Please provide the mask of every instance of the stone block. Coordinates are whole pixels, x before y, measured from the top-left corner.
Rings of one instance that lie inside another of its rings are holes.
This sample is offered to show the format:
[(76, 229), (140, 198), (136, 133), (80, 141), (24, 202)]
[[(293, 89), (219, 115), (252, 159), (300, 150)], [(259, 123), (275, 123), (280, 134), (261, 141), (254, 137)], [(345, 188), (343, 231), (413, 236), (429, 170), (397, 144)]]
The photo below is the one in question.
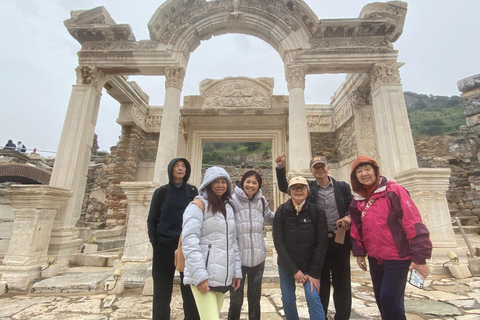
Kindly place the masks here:
[(472, 116), (466, 117), (466, 122), (468, 127), (471, 127), (480, 124), (480, 114), (477, 114)]
[(0, 296), (4, 294), (6, 290), (7, 284), (6, 282), (2, 281), (0, 281)]
[(150, 277), (146, 279), (144, 287), (142, 293), (143, 296), (153, 296), (153, 288), (154, 282), (153, 284), (153, 279), (154, 278)]
[(124, 292), (125, 284), (125, 283), (123, 280), (119, 279), (115, 285), (115, 280), (113, 279), (108, 279), (105, 283), (105, 289), (109, 295), (112, 294), (119, 294)]
[(460, 92), (465, 92), (469, 91), (478, 87), (480, 87), (480, 74), (478, 74), (462, 79), (457, 82), (457, 86)]
[(60, 273), (60, 265), (56, 264), (52, 264), (45, 270), (41, 272), (41, 277), (44, 278), (49, 278), (54, 276)]
[(480, 97), (475, 97), (469, 100), (463, 101), (463, 109), (465, 117), (468, 117), (473, 116), (479, 113), (480, 113)]
[(85, 266), (106, 267), (113, 267), (114, 263), (115, 260), (117, 256), (116, 255), (102, 254), (98, 254), (94, 255), (86, 255), (84, 259), (83, 265)]
[(472, 275), (467, 265), (463, 264), (459, 264), (461, 265), (448, 265), (448, 268), (452, 276), (458, 279), (461, 279), (471, 277)]
[(469, 258), (468, 261), (470, 271), (473, 276), (480, 276), (480, 258), (476, 257), (478, 258)]
[(96, 244), (85, 244), (85, 247), (83, 252), (86, 253), (96, 253), (98, 250), (98, 245)]

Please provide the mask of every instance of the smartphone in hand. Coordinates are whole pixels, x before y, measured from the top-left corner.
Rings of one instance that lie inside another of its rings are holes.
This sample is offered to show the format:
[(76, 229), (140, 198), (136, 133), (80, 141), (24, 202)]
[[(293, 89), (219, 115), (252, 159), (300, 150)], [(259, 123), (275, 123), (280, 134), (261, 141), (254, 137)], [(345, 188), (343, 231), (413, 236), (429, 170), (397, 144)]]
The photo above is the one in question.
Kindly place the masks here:
[(423, 289), (424, 283), (424, 278), (418, 270), (414, 269), (412, 269), (410, 274), (409, 281), (410, 284), (418, 288)]

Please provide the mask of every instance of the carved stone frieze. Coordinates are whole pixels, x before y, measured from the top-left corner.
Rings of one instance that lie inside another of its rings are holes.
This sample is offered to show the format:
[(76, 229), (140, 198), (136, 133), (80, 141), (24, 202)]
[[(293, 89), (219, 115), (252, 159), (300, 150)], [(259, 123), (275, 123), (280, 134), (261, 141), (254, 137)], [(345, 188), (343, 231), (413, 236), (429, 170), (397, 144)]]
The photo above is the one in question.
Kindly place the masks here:
[(314, 55), (335, 54), (366, 54), (371, 53), (375, 54), (380, 53), (391, 53), (392, 49), (381, 47), (333, 47), (329, 48), (319, 48), (303, 50), (299, 53), (302, 55)]
[(334, 113), (334, 117), (335, 125), (337, 128), (341, 126), (344, 122), (352, 116), (352, 107), (350, 103), (346, 103), (341, 107)]
[(306, 73), (308, 69), (308, 66), (304, 65), (290, 65), (285, 68), (285, 73), (288, 89), (289, 90), (293, 89), (294, 88), (300, 88), (304, 89), (305, 87), (305, 79)]
[(145, 125), (145, 123), (146, 117), (147, 117), (145, 112), (141, 110), (138, 106), (134, 106), (132, 109), (132, 116), (137, 123), (141, 125)]
[(372, 114), (368, 113), (362, 113), (362, 130), (360, 130), (360, 141), (362, 141), (363, 146), (365, 150), (362, 153), (367, 154), (374, 159), (378, 159), (378, 153), (376, 139), (374, 119)]
[(125, 51), (148, 50), (155, 50), (158, 45), (158, 41), (153, 41), (147, 40), (149, 41), (140, 41), (136, 42), (130, 41), (101, 42), (84, 42), (82, 45), (82, 51)]
[(368, 37), (364, 38), (346, 37), (341, 38), (314, 38), (310, 40), (311, 45), (315, 48), (324, 48), (328, 49), (345, 47), (350, 48), (358, 48), (359, 50), (368, 49), (374, 50), (375, 49), (392, 50), (393, 46), (389, 40), (384, 37), (380, 38)]
[(171, 87), (175, 87), (179, 89), (180, 90), (182, 90), (184, 78), (185, 76), (185, 69), (182, 67), (176, 67), (166, 66), (165, 69), (165, 78), (166, 76), (165, 86), (166, 88)]
[(331, 116), (308, 115), (307, 115), (307, 125), (309, 128), (328, 127), (329, 127), (333, 126), (333, 120)]
[(178, 38), (184, 38), (184, 35), (189, 34), (196, 33), (200, 34), (204, 33), (202, 29), (206, 26), (205, 21), (217, 21), (222, 23), (221, 19), (236, 19), (249, 16), (251, 21), (258, 19), (279, 28), (283, 31), (285, 37), (292, 32), (296, 31), (301, 28), (311, 37), (318, 26), (318, 19), (313, 12), (305, 3), (299, 2), (289, 2), (266, 0), (237, 0), (203, 1), (187, 0), (179, 3), (173, 2), (163, 7), (161, 11), (157, 11), (150, 21), (148, 26), (151, 34), (151, 39), (161, 41), (166, 44), (170, 44)]
[(200, 93), (204, 96), (204, 100), (202, 108), (271, 108), (270, 96), (273, 94), (273, 78), (260, 78), (252, 79), (241, 77), (233, 77), (220, 80), (205, 80), (200, 83)]
[(145, 127), (150, 128), (160, 127), (162, 119), (162, 116), (155, 116), (147, 115), (145, 119)]
[(371, 81), (371, 86), (372, 90), (380, 85), (384, 83), (401, 83), (400, 73), (399, 72), (399, 68), (401, 64), (393, 62), (394, 63), (380, 63), (376, 64), (370, 69), (369, 74)]

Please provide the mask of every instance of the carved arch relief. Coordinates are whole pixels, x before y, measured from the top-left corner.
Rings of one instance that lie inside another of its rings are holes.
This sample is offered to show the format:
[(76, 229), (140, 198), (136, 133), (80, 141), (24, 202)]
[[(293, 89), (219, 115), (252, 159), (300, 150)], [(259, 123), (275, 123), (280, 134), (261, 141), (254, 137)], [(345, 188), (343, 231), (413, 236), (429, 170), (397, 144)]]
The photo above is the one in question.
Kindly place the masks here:
[[(234, 0), (203, 1), (199, 0), (169, 0), (160, 6), (152, 17), (148, 24), (151, 39), (161, 42), (175, 50), (192, 53), (202, 40), (208, 39), (213, 35), (217, 35), (229, 33), (241, 33), (255, 36), (272, 45), (275, 49), (283, 51), (310, 47), (304, 40), (313, 36), (318, 27), (319, 19), (303, 1)], [(290, 38), (287, 42), (282, 40)]]

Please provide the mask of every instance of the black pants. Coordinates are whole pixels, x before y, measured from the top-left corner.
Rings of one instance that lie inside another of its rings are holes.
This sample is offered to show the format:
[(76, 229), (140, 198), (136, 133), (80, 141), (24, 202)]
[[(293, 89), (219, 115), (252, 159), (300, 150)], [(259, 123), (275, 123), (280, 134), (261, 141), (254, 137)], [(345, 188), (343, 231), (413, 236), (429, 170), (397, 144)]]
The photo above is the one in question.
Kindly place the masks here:
[(380, 263), (375, 258), (369, 257), (369, 264), (375, 298), (383, 320), (406, 320), (404, 305), (404, 295), (409, 267), (411, 260), (387, 260)]
[(346, 238), (346, 244), (339, 244), (334, 241), (335, 237), (329, 237), (327, 252), (322, 269), (320, 280), (320, 297), (326, 316), (328, 308), (330, 296), (330, 286), (333, 285), (333, 299), (336, 312), (334, 319), (337, 320), (348, 320), (350, 317), (352, 303), (351, 288), (350, 252), (348, 243)]
[[(153, 248), (152, 272), (154, 283), (153, 306), (153, 320), (170, 320), (170, 308), (173, 286), (173, 281), (175, 272), (174, 259), (174, 250), (171, 249), (161, 244), (156, 244)], [(180, 273), (181, 282), (180, 286), (182, 295), (185, 320), (198, 320), (200, 319), (190, 286), (186, 285), (183, 285), (183, 273)]]
[(242, 274), (243, 278), (239, 288), (235, 291), (230, 289), (230, 304), (228, 316), (228, 320), (239, 320), (240, 318), (244, 297), (244, 289), (245, 279), (248, 278), (248, 287), (247, 291), (248, 309), (249, 320), (259, 320), (261, 315), (260, 304), (262, 284), (265, 262), (253, 267), (248, 267), (242, 266)]

